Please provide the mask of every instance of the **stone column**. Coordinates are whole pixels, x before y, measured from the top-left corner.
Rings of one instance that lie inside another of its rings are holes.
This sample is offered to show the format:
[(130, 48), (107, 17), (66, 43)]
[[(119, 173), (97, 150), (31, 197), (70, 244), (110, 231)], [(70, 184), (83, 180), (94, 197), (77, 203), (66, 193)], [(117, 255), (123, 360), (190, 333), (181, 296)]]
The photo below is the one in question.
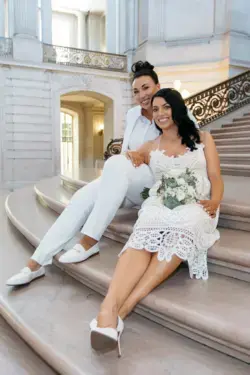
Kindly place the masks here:
[(41, 13), (42, 33), (42, 42), (46, 44), (52, 44), (52, 9), (51, 0), (41, 0)]
[[(126, 39), (126, 52), (128, 59), (128, 66), (130, 67), (132, 64), (134, 51), (138, 46), (138, 1), (132, 0), (127, 0), (126, 3), (127, 10), (126, 14), (127, 18)], [(125, 51), (121, 51), (122, 54)]]
[(0, 37), (5, 37), (5, 4), (4, 0), (0, 0)]
[(87, 32), (86, 17), (86, 13), (84, 12), (77, 12), (78, 24), (78, 48), (83, 49), (87, 49)]
[(37, 28), (38, 20), (38, 2), (35, 0), (14, 0), (14, 26), (13, 49), (13, 54), (14, 60), (30, 61), (35, 62), (42, 62), (43, 58), (43, 54), (42, 45), (38, 39), (38, 26)]
[(105, 52), (106, 52), (106, 19), (105, 14), (102, 14), (100, 18), (100, 51)]
[[(165, 24), (166, 4), (166, 0), (157, 0), (157, 7), (156, 5), (156, 1), (154, 0), (148, 0), (148, 33), (148, 40), (151, 41), (158, 42), (165, 41)], [(175, 16), (178, 17), (178, 15)]]
[(94, 51), (100, 51), (101, 49), (100, 30), (100, 15), (96, 14), (92, 14), (90, 13), (88, 17), (88, 49)]
[(91, 105), (85, 105), (83, 106), (84, 110), (84, 135), (85, 133), (84, 141), (85, 139), (84, 146), (84, 167), (93, 167), (94, 149), (94, 143), (93, 122), (93, 105), (89, 104)]
[(106, 0), (106, 40), (107, 52), (110, 53), (118, 53), (117, 48), (117, 40), (119, 40), (118, 29), (117, 31), (118, 21), (119, 20), (118, 15), (119, 9), (118, 4), (118, 0), (114, 1), (115, 0)]
[(37, 31), (38, 9), (38, 5), (37, 1), (31, 0), (14, 0), (14, 21), (15, 25), (14, 32), (14, 36), (19, 36), (27, 38), (37, 38)]
[(14, 33), (14, 0), (8, 0), (8, 32), (8, 37), (11, 38), (13, 37)]

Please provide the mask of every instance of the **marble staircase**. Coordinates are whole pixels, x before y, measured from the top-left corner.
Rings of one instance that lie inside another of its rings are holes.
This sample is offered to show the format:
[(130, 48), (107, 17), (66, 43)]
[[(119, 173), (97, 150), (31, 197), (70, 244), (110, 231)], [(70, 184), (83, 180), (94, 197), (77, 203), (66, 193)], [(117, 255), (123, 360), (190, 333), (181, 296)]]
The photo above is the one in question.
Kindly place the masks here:
[[(54, 211), (40, 204), (31, 188), (25, 188), (11, 195), (6, 205), (13, 217), (11, 222), (7, 220), (4, 210), (4, 196), (1, 200), (1, 237), (3, 241), (0, 248), (2, 261), (0, 265), (0, 313), (6, 321), (27, 344), (44, 360), (43, 364), (38, 357), (32, 359), (32, 368), (27, 359), (25, 365), (18, 363), (18, 375), (28, 375), (39, 374), (39, 370), (48, 375), (55, 373), (64, 375), (107, 374), (132, 375), (150, 374), (154, 371), (161, 375), (167, 374), (178, 375), (184, 371), (188, 374), (219, 375), (224, 374), (245, 375), (249, 373), (249, 356), (246, 349), (246, 337), (250, 333), (243, 326), (249, 306), (244, 306), (238, 317), (240, 323), (237, 351), (229, 336), (234, 337), (234, 326), (230, 326), (243, 297), (238, 293), (241, 288), (248, 289), (248, 283), (237, 280), (237, 285), (230, 278), (218, 276), (219, 279), (213, 279), (208, 291), (206, 283), (199, 283), (188, 279), (186, 269), (180, 269), (168, 286), (164, 285), (142, 304), (126, 321), (126, 329), (122, 339), (122, 358), (118, 360), (115, 351), (101, 355), (92, 351), (89, 344), (89, 322), (96, 314), (101, 301), (101, 295), (105, 293), (116, 260), (117, 242), (104, 238), (101, 242), (101, 254), (82, 264), (60, 268), (56, 259), (53, 266), (47, 268), (45, 277), (35, 281), (28, 286), (17, 288), (7, 288), (3, 285), (7, 277), (23, 266), (39, 241), (57, 216)], [(206, 315), (202, 326), (216, 325), (222, 309), (227, 315), (227, 321), (217, 327), (217, 333), (209, 331), (198, 339), (198, 331), (202, 331), (200, 314)], [(186, 286), (181, 293), (182, 304), (188, 308), (181, 319), (181, 306), (176, 303), (176, 293), (182, 289), (182, 285)], [(220, 335), (225, 329), (223, 344), (221, 338), (207, 346), (211, 336)], [(211, 305), (218, 281), (223, 287)], [(8, 341), (12, 351), (21, 342), (21, 340), (14, 343)], [(231, 302), (235, 303), (234, 312), (228, 310)], [(210, 302), (203, 304), (209, 291)], [(3, 359), (1, 369), (9, 368)], [(235, 301), (226, 301), (231, 294)], [(225, 343), (227, 339), (227, 350), (222, 349)], [(24, 367), (29, 365), (29, 371), (24, 372)], [(234, 358), (236, 351), (241, 360)], [(207, 315), (206, 305), (211, 307)], [(23, 353), (23, 344), (18, 354)], [(223, 295), (223, 301), (216, 307)], [(192, 325), (197, 325), (196, 329), (191, 329)], [(164, 318), (166, 311), (169, 319)], [(223, 350), (231, 356), (221, 353)], [(16, 356), (12, 356), (12, 365)], [(190, 325), (188, 330), (184, 325)], [(242, 347), (239, 351), (239, 342)]]
[[(181, 373), (209, 375), (248, 375), (250, 370), (250, 332), (249, 321), (250, 299), (250, 178), (234, 160), (230, 168), (225, 157), (224, 171), (225, 193), (221, 208), (219, 227), (221, 238), (209, 251), (208, 260), (210, 277), (208, 281), (190, 280), (186, 266), (181, 266), (170, 279), (155, 290), (138, 305), (135, 311), (126, 321), (126, 328), (122, 341), (123, 357), (118, 360), (115, 351), (101, 355), (92, 351), (89, 344), (89, 322), (95, 315), (110, 282), (118, 254), (129, 235), (137, 215), (137, 209), (120, 209), (105, 233), (100, 243), (101, 253), (85, 262), (73, 265), (63, 265), (58, 262), (59, 253), (55, 258), (52, 266), (47, 267), (45, 277), (21, 288), (6, 288), (4, 281), (23, 266), (46, 232), (66, 206), (74, 192), (101, 174), (101, 169), (77, 169), (62, 176), (46, 179), (11, 193), (8, 197), (0, 196), (1, 239), (0, 288), (0, 314), (21, 338), (40, 356), (33, 359), (36, 366), (50, 366), (45, 374), (59, 373), (65, 375), (103, 374), (136, 375), (153, 373), (177, 375)], [(228, 125), (213, 133), (221, 156), (226, 155), (248, 155), (248, 144), (244, 129), (238, 139), (233, 137), (237, 132), (223, 132)], [(233, 121), (232, 129), (244, 120)], [(242, 146), (241, 152), (237, 152), (237, 145)], [(235, 173), (226, 173), (231, 168)], [(220, 132), (224, 137), (216, 138)], [(32, 375), (38, 372), (26, 373)], [(233, 146), (224, 148), (220, 146)]]
[[(221, 228), (221, 239), (209, 252), (209, 263), (210, 277), (209, 282), (190, 280), (186, 267), (181, 267), (170, 280), (155, 290), (137, 307), (136, 312), (146, 318), (193, 340), (235, 357), (250, 364), (250, 332), (248, 326), (248, 320), (250, 304), (250, 259), (249, 244), (250, 236), (249, 229), (244, 231), (226, 228)], [(35, 187), (26, 187), (11, 194), (6, 201), (5, 206), (9, 219), (34, 247), (38, 245), (40, 240), (66, 205), (72, 194), (69, 188), (65, 189), (60, 177), (56, 177), (38, 182)], [(55, 265), (78, 281), (99, 294), (104, 295), (108, 286), (118, 254), (124, 242), (131, 231), (133, 223), (136, 218), (137, 209), (131, 210), (120, 210), (101, 241), (101, 254), (92, 258), (86, 262), (76, 265), (61, 265), (55, 258)], [(230, 178), (226, 184), (226, 193), (225, 200), (222, 206), (222, 212), (230, 213), (232, 217), (236, 214), (243, 213), (248, 218), (250, 205), (244, 204), (239, 200), (233, 201), (229, 193), (234, 191), (230, 185)], [(77, 189), (80, 180), (72, 178), (70, 185)], [(1, 306), (4, 312), (10, 308), (7, 302), (4, 298)], [(86, 173), (86, 178), (82, 177), (82, 184), (87, 183), (91, 174), (89, 169)], [(42, 284), (45, 280), (38, 280), (26, 289), (35, 288), (36, 284)], [(250, 179), (244, 177), (243, 187)], [(100, 172), (92, 170), (92, 177)], [(239, 177), (232, 176), (233, 181)]]
[(250, 142), (249, 144), (250, 136), (250, 113), (246, 113), (239, 117), (234, 119), (230, 123), (226, 123), (221, 126), (221, 128), (211, 130), (211, 134), (212, 134), (214, 138), (220, 155), (221, 163), (222, 173), (227, 175), (250, 176)]

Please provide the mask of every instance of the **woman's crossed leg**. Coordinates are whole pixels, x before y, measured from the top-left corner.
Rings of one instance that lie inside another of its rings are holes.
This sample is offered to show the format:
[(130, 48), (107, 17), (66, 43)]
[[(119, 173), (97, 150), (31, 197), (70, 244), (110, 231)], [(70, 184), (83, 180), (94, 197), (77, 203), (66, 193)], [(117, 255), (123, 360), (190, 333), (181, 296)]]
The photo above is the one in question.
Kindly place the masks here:
[(145, 297), (155, 288), (165, 280), (175, 271), (182, 261), (179, 257), (173, 254), (171, 261), (159, 261), (157, 258), (158, 253), (151, 253), (145, 250), (137, 250), (130, 248), (123, 253), (119, 259), (111, 282), (106, 296), (101, 306), (97, 321), (99, 327), (111, 327), (116, 328), (118, 314), (123, 319), (130, 313), (138, 302)]

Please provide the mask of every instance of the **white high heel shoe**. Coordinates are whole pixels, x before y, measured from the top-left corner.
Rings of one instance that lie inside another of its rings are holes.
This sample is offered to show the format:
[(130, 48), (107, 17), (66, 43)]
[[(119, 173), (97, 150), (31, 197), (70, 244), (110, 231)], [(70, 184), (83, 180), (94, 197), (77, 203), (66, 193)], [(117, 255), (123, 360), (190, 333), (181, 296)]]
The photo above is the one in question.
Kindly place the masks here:
[(93, 349), (98, 350), (110, 349), (111, 350), (116, 348), (117, 346), (118, 350), (118, 357), (121, 357), (121, 350), (120, 339), (124, 329), (124, 323), (122, 319), (118, 316), (118, 323), (116, 328), (117, 329), (108, 327), (106, 328), (102, 328), (97, 326), (97, 320), (93, 319), (90, 324), (91, 332), (91, 345)]

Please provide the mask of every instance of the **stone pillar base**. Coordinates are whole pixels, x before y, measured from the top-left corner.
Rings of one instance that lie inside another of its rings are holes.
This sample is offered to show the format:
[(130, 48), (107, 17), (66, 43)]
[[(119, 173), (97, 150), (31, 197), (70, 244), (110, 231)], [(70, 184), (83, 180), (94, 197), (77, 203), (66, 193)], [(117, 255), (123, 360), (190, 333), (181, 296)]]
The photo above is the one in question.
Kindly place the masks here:
[(42, 63), (43, 61), (43, 52), (42, 43), (36, 39), (28, 38), (20, 36), (15, 36), (13, 39), (13, 56), (14, 60), (25, 61), (30, 61), (38, 63)]

